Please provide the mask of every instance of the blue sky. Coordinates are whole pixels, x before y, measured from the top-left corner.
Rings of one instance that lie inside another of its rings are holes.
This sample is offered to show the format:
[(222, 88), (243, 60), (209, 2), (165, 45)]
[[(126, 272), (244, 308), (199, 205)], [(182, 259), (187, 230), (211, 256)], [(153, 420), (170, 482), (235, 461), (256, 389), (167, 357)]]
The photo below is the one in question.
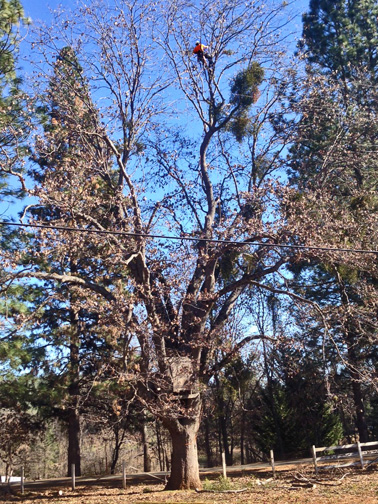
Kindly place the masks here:
[(40, 20), (47, 21), (49, 18), (49, 9), (54, 9), (61, 5), (65, 7), (69, 7), (74, 6), (76, 2), (72, 0), (61, 1), (55, 0), (46, 1), (42, 0), (25, 0), (21, 3), (23, 4), (26, 15), (30, 17), (35, 21)]
[[(67, 0), (63, 2), (60, 0), (22, 0), (25, 12), (26, 15), (31, 18), (33, 24), (38, 25), (40, 21), (45, 22), (48, 24), (51, 17), (51, 11), (61, 7), (68, 9), (74, 8), (76, 4), (76, 0)], [(291, 3), (290, 10), (295, 12), (297, 15), (294, 22), (291, 23), (285, 28), (291, 33), (295, 34), (292, 41), (293, 46), (295, 46), (295, 41), (301, 34), (301, 14), (308, 9), (309, 0), (295, 0)], [(17, 201), (15, 205), (3, 200), (0, 203), (0, 216), (1, 220), (9, 219), (12, 215), (16, 217), (15, 213), (24, 206)], [(22, 63), (23, 70), (27, 72), (28, 66), (28, 57), (24, 52), (24, 57)], [(277, 0), (277, 4), (281, 3), (281, 0)], [(27, 52), (27, 43), (25, 49)]]
[[(76, 0), (67, 0), (63, 1), (59, 0), (51, 0), (47, 1), (41, 0), (23, 0), (23, 4), (26, 15), (30, 17), (36, 22), (39, 20), (48, 21), (49, 17), (49, 9), (55, 10), (58, 6), (62, 6), (66, 8), (72, 8), (76, 4)], [(299, 13), (305, 12), (308, 8), (309, 0), (294, 0), (292, 3), (292, 7)], [(281, 3), (279, 0), (276, 3)]]

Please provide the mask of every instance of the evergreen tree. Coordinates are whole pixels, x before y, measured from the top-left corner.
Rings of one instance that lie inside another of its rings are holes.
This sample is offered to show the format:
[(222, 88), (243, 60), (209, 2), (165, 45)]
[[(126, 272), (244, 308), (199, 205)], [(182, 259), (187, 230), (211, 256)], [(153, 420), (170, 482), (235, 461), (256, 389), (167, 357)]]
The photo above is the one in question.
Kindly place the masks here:
[(25, 98), (20, 88), (21, 80), (17, 71), (19, 36), (20, 24), (26, 24), (30, 21), (25, 17), (20, 0), (0, 0), (0, 7), (0, 163), (1, 168), (0, 173), (0, 188), (3, 196), (14, 195), (19, 191), (11, 190), (7, 184), (7, 178), (9, 173), (16, 174), (22, 180), (22, 166), (20, 152), (26, 134), (28, 130), (29, 117)]
[(310, 0), (309, 11), (303, 17), (303, 40), (302, 44), (308, 63), (318, 65), (322, 71), (329, 73), (336, 79), (340, 78), (346, 83), (350, 78), (358, 76), (361, 67), (368, 73), (374, 83), (376, 78), (376, 68), (378, 63), (377, 44), (378, 6), (376, 0)]
[[(0, 413), (3, 430), (0, 455), (6, 466), (6, 475), (10, 476), (16, 462), (21, 463), (31, 441), (32, 430), (35, 436), (40, 428), (40, 420), (31, 410), (32, 401), (35, 390), (35, 379), (28, 374), (18, 375), (19, 369), (30, 361), (30, 354), (23, 344), (23, 336), (14, 334), (9, 323), (15, 315), (28, 313), (28, 303), (31, 299), (30, 292), (21, 285), (8, 284), (7, 289), (9, 296), (1, 291), (0, 308), (2, 335), (0, 346)], [(21, 82), (18, 66), (18, 56), (21, 25), (29, 24), (29, 20), (25, 18), (22, 5), (19, 0), (0, 0), (0, 187), (1, 201), (6, 202), (8, 197), (22, 197), (24, 191), (22, 158), (25, 151), (24, 141), (29, 128), (30, 118), (28, 114), (27, 102), (21, 88)], [(3, 225), (1, 228), (0, 249), (11, 255), (26, 247), (27, 241), (10, 228)], [(9, 175), (16, 175), (21, 182), (21, 191), (13, 189), (9, 183)], [(10, 263), (1, 264), (0, 277), (6, 279)]]
[[(81, 424), (80, 417), (85, 408), (83, 398), (88, 395), (91, 385), (106, 364), (110, 365), (117, 339), (122, 336), (122, 329), (112, 331), (112, 324), (105, 313), (101, 322), (96, 299), (89, 300), (74, 286), (61, 285), (57, 287), (49, 279), (51, 275), (70, 276), (81, 274), (89, 280), (88, 271), (96, 272), (98, 278), (106, 274), (104, 270), (94, 266), (99, 247), (102, 252), (109, 245), (101, 243), (95, 246), (86, 236), (80, 238), (68, 232), (65, 246), (55, 250), (41, 261), (38, 257), (31, 258), (26, 251), (24, 261), (38, 270), (45, 279), (42, 287), (31, 284), (34, 292), (32, 310), (34, 314), (27, 326), (28, 337), (25, 343), (30, 350), (37, 366), (43, 373), (40, 380), (37, 405), (46, 418), (56, 416), (67, 425), (68, 443), (67, 471), (70, 476), (73, 463), (77, 475), (81, 474), (80, 440)], [(32, 159), (38, 167), (30, 170), (30, 175), (43, 186), (56, 187), (61, 191), (64, 203), (58, 211), (50, 205), (49, 194), (42, 189), (41, 204), (34, 207), (31, 212), (34, 221), (58, 225), (70, 222), (79, 226), (83, 220), (91, 219), (105, 227), (109, 224), (109, 214), (116, 220), (117, 212), (110, 212), (115, 192), (116, 180), (108, 169), (109, 157), (108, 150), (96, 137), (100, 126), (90, 98), (84, 75), (73, 50), (66, 46), (58, 54), (49, 89), (39, 110), (47, 141), (44, 145), (40, 144)], [(36, 250), (43, 250), (46, 237), (43, 232), (30, 237)], [(87, 159), (94, 156), (95, 162), (89, 177)], [(90, 143), (82, 131), (94, 132)]]
[[(376, 187), (376, 160), (370, 153), (376, 150), (378, 138), (376, 129), (377, 99), (375, 87), (376, 77), (376, 39), (378, 32), (376, 1), (311, 1), (309, 13), (305, 15), (302, 46), (307, 73), (303, 83), (295, 84), (297, 97), (292, 96), (292, 108), (301, 116), (295, 126), (294, 141), (289, 160), (291, 180), (298, 190), (298, 197), (308, 200), (306, 206), (312, 206), (318, 221), (317, 238), (325, 239), (324, 219), (332, 219), (335, 224), (344, 227), (344, 238), (341, 242), (330, 236), (338, 247), (345, 245), (374, 250), (378, 239), (374, 223), (378, 211)], [(327, 314), (329, 333), (344, 355), (355, 405), (356, 423), (361, 441), (367, 441), (369, 435), (364, 405), (365, 381), (371, 373), (368, 365), (376, 351), (372, 343), (376, 333), (376, 314), (370, 301), (376, 297), (377, 273), (373, 256), (361, 256), (353, 263), (346, 264), (346, 257), (333, 258), (323, 261), (314, 257), (311, 265), (299, 264), (293, 266), (297, 281), (308, 297), (320, 301)], [(312, 288), (308, 281), (311, 277), (316, 289)]]

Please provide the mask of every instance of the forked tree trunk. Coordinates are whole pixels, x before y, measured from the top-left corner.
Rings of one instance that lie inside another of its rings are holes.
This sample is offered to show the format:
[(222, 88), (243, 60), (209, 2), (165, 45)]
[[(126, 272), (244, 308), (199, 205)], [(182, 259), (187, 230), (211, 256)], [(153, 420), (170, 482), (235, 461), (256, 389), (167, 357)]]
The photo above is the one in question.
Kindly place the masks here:
[(114, 446), (112, 452), (112, 458), (111, 465), (110, 474), (115, 474), (116, 470), (116, 468), (119, 458), (120, 450), (124, 442), (126, 434), (126, 430), (117, 426), (116, 425), (113, 431), (114, 433)]
[(197, 447), (197, 437), (200, 421), (200, 414), (197, 418), (182, 418), (173, 420), (171, 419), (167, 420), (163, 419), (163, 423), (168, 430), (171, 436), (172, 444), (171, 473), (168, 482), (166, 486), (166, 490), (179, 490), (201, 488), (201, 484), (199, 476), (199, 471)]

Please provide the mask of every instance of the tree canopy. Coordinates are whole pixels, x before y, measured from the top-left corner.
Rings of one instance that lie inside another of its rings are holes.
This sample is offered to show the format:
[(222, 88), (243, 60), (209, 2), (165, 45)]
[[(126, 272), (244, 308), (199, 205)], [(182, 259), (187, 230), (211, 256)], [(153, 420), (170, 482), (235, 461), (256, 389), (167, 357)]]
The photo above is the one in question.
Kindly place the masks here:
[[(23, 172), (25, 128), (15, 130), (12, 163), (22, 190), (33, 198), (21, 216), (28, 228), (1, 248), (1, 288), (11, 312), (3, 310), (6, 337), (25, 352), (25, 370), (36, 363), (40, 389), (45, 394), (47, 411), (52, 405), (69, 428), (68, 467), (74, 460), (80, 473), (80, 420), (87, 408), (127, 412), (132, 400), (137, 399), (143, 416), (147, 410), (168, 430), (172, 443), (171, 473), (167, 489), (200, 488), (196, 439), (209, 390), (215, 390), (223, 447), (228, 444), (230, 424), (221, 412), (235, 408), (236, 372), (244, 400), (261, 412), (259, 447), (273, 442), (287, 453), (296, 443), (287, 424), (306, 424), (291, 397), (304, 401), (314, 393), (310, 370), (322, 367), (319, 340), (326, 335), (335, 345), (322, 345), (329, 350), (341, 342), (355, 371), (361, 361), (355, 345), (375, 333), (373, 312), (365, 319), (375, 289), (376, 267), (374, 255), (343, 252), (337, 249), (373, 249), (376, 245), (374, 165), (368, 153), (375, 145), (373, 80), (374, 51), (369, 57), (364, 38), (372, 27), (361, 19), (370, 2), (341, 2), (312, 2), (305, 18), (302, 60), (307, 66), (302, 80), (288, 61), (283, 48), (289, 5), (274, 2), (213, 0), (194, 9), (186, 2), (171, 0), (160, 6), (145, 0), (80, 4), (71, 12), (56, 10), (51, 26), (41, 26), (33, 36), (38, 65), (33, 83), (33, 133), (28, 130), (27, 175)], [(310, 422), (314, 426), (305, 441), (335, 439), (341, 431), (330, 396), (329, 373), (324, 372), (317, 383), (318, 394)], [(266, 375), (263, 383), (256, 384), (257, 397), (249, 397), (246, 383), (257, 378), (244, 367), (243, 354), (262, 341), (265, 346), (259, 362)], [(193, 32), (207, 46), (212, 65), (193, 56)], [(259, 301), (272, 318), (267, 328), (258, 320), (252, 323)], [(330, 294), (308, 284), (325, 277), (334, 281)], [(295, 325), (280, 326), (280, 308)], [(102, 406), (103, 390), (111, 390), (111, 401)], [(295, 351), (288, 348), (293, 340), (307, 341)], [(280, 363), (278, 373), (268, 373), (269, 362)], [(318, 332), (304, 329), (306, 315)], [(240, 414), (240, 430), (245, 433), (247, 418)], [(311, 308), (304, 316), (297, 306), (302, 303)], [(367, 62), (361, 63), (358, 47), (363, 47)], [(317, 349), (311, 358), (306, 353), (310, 347)], [(358, 260), (357, 282), (352, 280)], [(358, 384), (360, 370), (351, 379)], [(344, 26), (344, 39), (337, 35)]]

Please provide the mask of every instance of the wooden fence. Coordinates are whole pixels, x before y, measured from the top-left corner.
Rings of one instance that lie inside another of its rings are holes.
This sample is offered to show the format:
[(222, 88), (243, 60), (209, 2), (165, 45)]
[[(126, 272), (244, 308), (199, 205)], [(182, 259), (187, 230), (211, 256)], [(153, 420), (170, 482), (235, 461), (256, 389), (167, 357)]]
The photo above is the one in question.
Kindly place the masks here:
[(318, 447), (312, 446), (312, 455), (315, 471), (318, 473), (319, 468), (325, 469), (339, 467), (346, 467), (354, 465), (359, 465), (363, 468), (378, 460), (378, 441), (373, 441), (371, 442), (342, 445), (338, 445), (326, 447)]
[[(372, 441), (372, 442), (343, 445), (338, 445), (326, 447), (318, 447), (312, 446), (312, 457), (316, 475), (320, 469), (326, 469), (338, 467), (345, 467), (353, 465), (359, 465), (364, 468), (373, 463), (378, 462), (378, 441)], [(24, 469), (22, 466), (21, 471), (21, 477), (13, 478), (6, 484), (16, 485), (20, 485), (21, 493), (24, 493), (25, 478), (24, 477)], [(274, 479), (276, 467), (273, 450), (270, 450), (270, 465)], [(74, 463), (71, 468), (71, 487), (73, 491), (76, 487), (75, 467)], [(126, 462), (122, 463), (122, 487), (126, 489)], [(227, 472), (224, 453), (222, 459), (223, 478), (227, 478)], [(152, 473), (144, 473), (160, 480), (161, 476), (156, 476)], [(286, 464), (295, 464), (294, 460), (284, 462)], [(0, 476), (0, 486), (2, 482), (2, 478)], [(129, 468), (137, 470), (130, 465)], [(332, 465), (328, 464), (332, 461)]]

